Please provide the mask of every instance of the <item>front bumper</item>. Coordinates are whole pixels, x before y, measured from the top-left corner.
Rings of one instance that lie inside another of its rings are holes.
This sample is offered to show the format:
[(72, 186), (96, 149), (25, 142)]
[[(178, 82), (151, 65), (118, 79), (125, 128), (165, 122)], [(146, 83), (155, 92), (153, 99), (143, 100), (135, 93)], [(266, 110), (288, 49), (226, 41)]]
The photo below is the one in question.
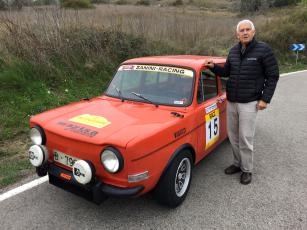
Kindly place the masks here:
[[(133, 197), (139, 194), (144, 188), (143, 186), (139, 186), (131, 188), (122, 188), (109, 185), (105, 184), (96, 178), (93, 181), (86, 185), (83, 185), (77, 182), (74, 177), (72, 172), (65, 169), (59, 167), (53, 164), (49, 164), (43, 168), (38, 167), (36, 172), (41, 172), (42, 170), (48, 172), (49, 178), (49, 183), (80, 196), (97, 204), (101, 203), (109, 196), (129, 197)], [(65, 174), (65, 179), (60, 176)], [(42, 177), (42, 174), (37, 173)]]

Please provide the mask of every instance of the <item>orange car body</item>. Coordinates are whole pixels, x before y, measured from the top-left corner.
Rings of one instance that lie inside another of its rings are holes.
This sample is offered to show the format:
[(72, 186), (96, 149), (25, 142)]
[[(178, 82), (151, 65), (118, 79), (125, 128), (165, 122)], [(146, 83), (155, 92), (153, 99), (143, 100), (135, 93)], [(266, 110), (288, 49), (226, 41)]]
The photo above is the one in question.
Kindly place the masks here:
[[(214, 63), (225, 64), (225, 58), (215, 57), (181, 55), (183, 56), (170, 56), (135, 58), (123, 62), (120, 66), (147, 65), (164, 66), (188, 69), (193, 72), (193, 83), (191, 103), (185, 106), (175, 106), (163, 105), (155, 106), (145, 101), (137, 100), (123, 100), (119, 98), (105, 95), (88, 100), (84, 100), (45, 112), (31, 117), (30, 127), (39, 126), (44, 130), (47, 139), (46, 146), (48, 150), (48, 163), (64, 170), (59, 176), (65, 183), (70, 181), (72, 176), (64, 172), (72, 172), (72, 167), (60, 163), (54, 160), (54, 152), (59, 151), (75, 158), (91, 161), (95, 168), (95, 179), (104, 184), (117, 188), (127, 189), (138, 187), (142, 187), (135, 196), (141, 195), (153, 189), (175, 154), (186, 147), (193, 154), (193, 163), (196, 164), (209, 153), (227, 137), (226, 128), (226, 95), (222, 87), (220, 78), (216, 75), (217, 89), (216, 95), (200, 103), (197, 98), (201, 73), (206, 69), (203, 65), (205, 59), (212, 59)], [(108, 146), (113, 146), (122, 154), (124, 161), (122, 170), (117, 173), (110, 173), (102, 166), (100, 155), (103, 149)], [(135, 182), (128, 181), (129, 175), (137, 175), (143, 172), (148, 172), (148, 178)], [(208, 133), (213, 126), (217, 124), (218, 134), (212, 137)], [(213, 117), (218, 117), (218, 124), (212, 123)]]

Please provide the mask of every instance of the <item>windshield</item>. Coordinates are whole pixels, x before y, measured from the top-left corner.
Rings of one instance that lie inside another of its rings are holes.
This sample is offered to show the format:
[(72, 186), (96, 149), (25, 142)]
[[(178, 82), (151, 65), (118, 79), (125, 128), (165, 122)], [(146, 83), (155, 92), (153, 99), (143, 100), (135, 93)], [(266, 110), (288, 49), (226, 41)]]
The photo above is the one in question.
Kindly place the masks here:
[(146, 65), (140, 65), (135, 64), (131, 65), (121, 65), (118, 70), (106, 92), (106, 95), (127, 100), (140, 100), (148, 103), (169, 105), (176, 106), (185, 106), (190, 104), (193, 90), (192, 90), (194, 78), (194, 74), (192, 70), (182, 68), (166, 66)]

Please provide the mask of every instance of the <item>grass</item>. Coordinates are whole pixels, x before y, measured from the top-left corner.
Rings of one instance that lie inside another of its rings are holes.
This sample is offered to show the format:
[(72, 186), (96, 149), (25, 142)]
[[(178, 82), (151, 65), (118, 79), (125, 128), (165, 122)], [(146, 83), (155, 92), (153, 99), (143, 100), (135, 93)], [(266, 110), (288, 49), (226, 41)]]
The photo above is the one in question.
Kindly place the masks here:
[(10, 140), (2, 141), (0, 144), (0, 191), (4, 187), (17, 181), (28, 175), (33, 174), (35, 170), (33, 168), (30, 164), (27, 158), (27, 154), (26, 153), (29, 145), (29, 141), (26, 135), (22, 135), (16, 138)]
[(289, 64), (288, 65), (286, 64), (281, 65), (280, 68), (280, 72), (282, 73), (286, 73), (298, 71), (303, 70), (307, 70), (307, 64), (303, 64), (299, 63), (297, 65)]
[(33, 174), (34, 172), (33, 166), (30, 164), (29, 160), (25, 157), (21, 158), (9, 160), (0, 160), (0, 176), (1, 174), (0, 178), (0, 189), (6, 186), (16, 182), (23, 178), (24, 177), (30, 174)]
[[(247, 17), (253, 20), (256, 25), (258, 38), (269, 43), (273, 48), (279, 59), (281, 72), (288, 72), (307, 68), (306, 52), (300, 54), (299, 64), (295, 66), (295, 55), (288, 50), (288, 42), (296, 43), (300, 37), (307, 37), (307, 30), (304, 26), (307, 9), (303, 7), (276, 10), (247, 16), (243, 16), (233, 11), (229, 1), (194, 1), (193, 5), (187, 5), (189, 1), (183, 1), (183, 6), (177, 7), (167, 7), (172, 1), (164, 1), (152, 1), (150, 6), (115, 5), (96, 5), (94, 9), (89, 9), (80, 11), (63, 9), (52, 7), (25, 8), (21, 11), (0, 12), (0, 105), (1, 109), (0, 120), (0, 188), (16, 181), (33, 171), (26, 158), (26, 153), (29, 146), (28, 135), (28, 120), (31, 115), (87, 97), (92, 97), (100, 95), (106, 87), (119, 63), (126, 59), (139, 56), (173, 54), (198, 54), (226, 56), (230, 47), (235, 43), (234, 30), (236, 23), (241, 19)], [(162, 8), (157, 4), (166, 4)]]

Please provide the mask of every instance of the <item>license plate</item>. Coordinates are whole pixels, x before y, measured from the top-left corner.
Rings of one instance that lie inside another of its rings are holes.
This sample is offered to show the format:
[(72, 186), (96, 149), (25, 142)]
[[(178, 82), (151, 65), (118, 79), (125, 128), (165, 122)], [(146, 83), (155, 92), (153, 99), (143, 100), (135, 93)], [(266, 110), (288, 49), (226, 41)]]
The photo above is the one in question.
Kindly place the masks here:
[(79, 159), (68, 155), (59, 151), (55, 150), (54, 153), (54, 161), (58, 162), (69, 167), (73, 167), (74, 163), (78, 160), (79, 160)]

